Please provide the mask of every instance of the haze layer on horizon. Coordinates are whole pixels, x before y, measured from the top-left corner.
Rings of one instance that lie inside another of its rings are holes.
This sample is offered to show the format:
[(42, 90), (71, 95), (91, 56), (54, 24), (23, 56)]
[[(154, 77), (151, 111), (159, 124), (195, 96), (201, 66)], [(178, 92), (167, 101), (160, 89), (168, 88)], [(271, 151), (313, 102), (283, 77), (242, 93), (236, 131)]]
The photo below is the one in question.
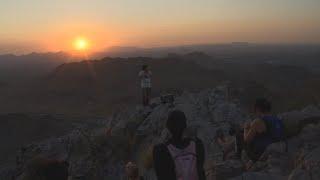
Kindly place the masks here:
[(72, 40), (79, 36), (84, 36), (91, 42), (93, 50), (101, 50), (111, 46), (135, 46), (144, 47), (169, 46), (191, 44), (224, 43), (238, 41), (261, 43), (320, 43), (320, 0), (314, 0), (196, 0), (119, 0), (115, 1), (101, 0), (1, 0), (0, 5), (0, 53), (19, 53), (31, 51), (67, 51), (71, 49)]

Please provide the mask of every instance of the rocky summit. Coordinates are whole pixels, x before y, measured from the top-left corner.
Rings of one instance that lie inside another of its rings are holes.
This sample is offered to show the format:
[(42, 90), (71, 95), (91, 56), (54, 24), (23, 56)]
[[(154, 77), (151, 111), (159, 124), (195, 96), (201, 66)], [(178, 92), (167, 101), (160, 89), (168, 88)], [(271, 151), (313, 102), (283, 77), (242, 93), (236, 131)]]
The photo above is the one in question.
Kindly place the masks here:
[(202, 140), (205, 146), (206, 154), (205, 168), (207, 179), (212, 180), (223, 180), (227, 179), (238, 180), (251, 180), (255, 179), (264, 180), (315, 180), (320, 178), (320, 109), (315, 105), (299, 110), (279, 114), (283, 119), (286, 127), (287, 141), (287, 147), (282, 143), (273, 144), (268, 147), (261, 160), (255, 163), (249, 170), (245, 170), (245, 153), (240, 160), (231, 155), (223, 159), (223, 152), (224, 146), (215, 142), (216, 131), (223, 132), (227, 137), (229, 144), (233, 145), (234, 138), (228, 134), (231, 127), (238, 126), (251, 118), (250, 114), (243, 108), (239, 100), (228, 97), (228, 86), (220, 86), (212, 89), (203, 90), (199, 92), (180, 92), (176, 94), (173, 103), (164, 103), (158, 98), (153, 99), (150, 108), (134, 107), (121, 108), (113, 113), (111, 117), (98, 127), (79, 126), (66, 135), (27, 145), (20, 148), (16, 156), (16, 165), (11, 167), (4, 167), (0, 173), (0, 180), (22, 179), (27, 165), (34, 157), (41, 156), (69, 161), (70, 166), (69, 171), (72, 179), (83, 180), (101, 180), (120, 179), (124, 178), (124, 167), (126, 162), (133, 161), (137, 163), (141, 174), (148, 180), (156, 180), (153, 169), (152, 156), (152, 149), (154, 145), (166, 140), (169, 136), (165, 126), (168, 113), (173, 110), (178, 109), (186, 113), (188, 121), (188, 127), (185, 134), (191, 137), (197, 136)]

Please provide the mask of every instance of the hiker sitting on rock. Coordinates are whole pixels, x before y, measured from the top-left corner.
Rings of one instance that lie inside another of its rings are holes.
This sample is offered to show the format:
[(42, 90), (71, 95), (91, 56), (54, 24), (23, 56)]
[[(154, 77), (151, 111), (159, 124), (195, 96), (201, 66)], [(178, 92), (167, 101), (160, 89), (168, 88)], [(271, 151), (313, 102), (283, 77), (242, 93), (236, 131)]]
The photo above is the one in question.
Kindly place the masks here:
[(184, 131), (187, 127), (185, 114), (182, 112), (177, 110), (170, 113), (166, 124), (167, 128), (171, 134), (171, 137), (166, 143), (160, 144), (154, 147), (153, 154), (154, 166), (156, 174), (158, 180), (179, 180), (183, 179), (194, 180), (205, 180), (205, 175), (203, 166), (204, 164), (204, 147), (202, 143), (198, 138), (194, 139), (186, 138), (183, 137)]
[(243, 138), (244, 139), (238, 138), (242, 136), (238, 136), (237, 140), (238, 150), (240, 151), (243, 149), (245, 149), (247, 155), (250, 159), (253, 162), (257, 161), (264, 152), (265, 150), (270, 144), (284, 140), (284, 126), (282, 120), (275, 116), (271, 114), (271, 103), (264, 98), (260, 98), (256, 100), (254, 107), (254, 112), (256, 119), (251, 122), (244, 125)]
[(234, 159), (235, 157), (235, 151), (236, 151), (234, 147), (235, 147), (235, 139), (232, 135), (226, 136), (222, 130), (223, 129), (218, 129), (216, 132), (215, 138), (214, 139), (215, 143), (219, 145), (223, 153), (223, 160)]

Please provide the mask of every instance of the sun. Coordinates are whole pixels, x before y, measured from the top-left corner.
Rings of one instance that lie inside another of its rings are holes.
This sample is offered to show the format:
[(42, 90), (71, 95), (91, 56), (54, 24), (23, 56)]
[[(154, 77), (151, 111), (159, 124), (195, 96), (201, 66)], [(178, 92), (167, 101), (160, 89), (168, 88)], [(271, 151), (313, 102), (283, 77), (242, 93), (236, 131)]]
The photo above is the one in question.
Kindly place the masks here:
[(88, 49), (89, 47), (89, 43), (87, 39), (83, 37), (78, 37), (80, 38), (76, 38), (73, 43), (73, 45), (75, 49), (76, 50), (80, 51), (84, 51)]

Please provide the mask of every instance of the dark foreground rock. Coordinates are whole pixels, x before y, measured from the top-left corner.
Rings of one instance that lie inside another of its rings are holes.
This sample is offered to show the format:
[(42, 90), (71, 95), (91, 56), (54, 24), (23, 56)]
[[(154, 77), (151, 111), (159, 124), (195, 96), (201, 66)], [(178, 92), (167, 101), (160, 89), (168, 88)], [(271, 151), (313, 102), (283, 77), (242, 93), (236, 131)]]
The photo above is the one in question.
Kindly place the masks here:
[(274, 144), (268, 148), (261, 161), (254, 164), (250, 170), (245, 170), (245, 164), (244, 159), (235, 159), (231, 156), (228, 160), (223, 160), (223, 148), (214, 141), (215, 136), (217, 131), (222, 131), (229, 139), (228, 132), (230, 127), (241, 124), (247, 120), (250, 115), (242, 110), (238, 100), (230, 100), (226, 95), (226, 87), (222, 86), (214, 89), (209, 89), (196, 93), (184, 92), (175, 98), (174, 104), (162, 104), (159, 99), (154, 99), (152, 108), (144, 109), (140, 107), (123, 109), (115, 113), (107, 123), (101, 125), (101, 127), (91, 128), (80, 127), (63, 136), (49, 139), (22, 147), (16, 157), (16, 166), (7, 167), (0, 171), (0, 179), (6, 180), (14, 177), (18, 179), (23, 177), (26, 166), (32, 159), (40, 155), (46, 157), (68, 161), (70, 165), (69, 171), (72, 179), (108, 180), (124, 178), (124, 166), (127, 161), (136, 161), (143, 176), (148, 180), (156, 180), (152, 165), (152, 146), (166, 140), (169, 135), (165, 127), (165, 122), (170, 111), (177, 109), (184, 111), (188, 119), (188, 128), (186, 134), (190, 136), (197, 136), (203, 140), (206, 150), (205, 168), (208, 180), (221, 180), (228, 179), (239, 180), (263, 179), (284, 180), (319, 179), (320, 149), (320, 126), (319, 121), (320, 111), (317, 107), (311, 106), (299, 111), (280, 114), (285, 119), (288, 135), (288, 152), (283, 144)]

